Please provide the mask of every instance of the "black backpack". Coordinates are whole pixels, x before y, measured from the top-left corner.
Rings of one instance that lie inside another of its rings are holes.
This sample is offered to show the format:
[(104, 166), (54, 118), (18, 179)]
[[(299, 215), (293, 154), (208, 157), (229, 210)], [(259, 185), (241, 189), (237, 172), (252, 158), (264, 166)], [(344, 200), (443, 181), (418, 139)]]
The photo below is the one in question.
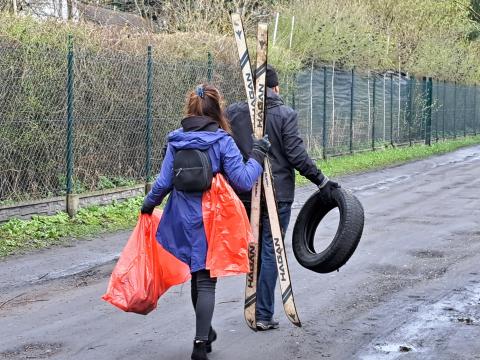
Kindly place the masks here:
[(212, 165), (207, 150), (203, 151), (195, 149), (184, 149), (176, 151), (174, 161), (174, 175), (173, 184), (176, 190), (187, 192), (201, 192), (210, 189), (213, 176)]

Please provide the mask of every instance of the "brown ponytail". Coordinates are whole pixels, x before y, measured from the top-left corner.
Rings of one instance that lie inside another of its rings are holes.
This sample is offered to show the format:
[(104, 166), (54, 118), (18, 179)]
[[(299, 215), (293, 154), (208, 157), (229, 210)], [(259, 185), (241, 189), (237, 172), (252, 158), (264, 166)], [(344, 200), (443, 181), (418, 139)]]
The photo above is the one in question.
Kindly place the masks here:
[(203, 89), (203, 96), (201, 97), (196, 90), (190, 91), (187, 95), (185, 111), (186, 116), (207, 116), (215, 120), (224, 131), (231, 133), (231, 127), (224, 115), (224, 105), (223, 98), (219, 91), (214, 86), (206, 84), (200, 84), (197, 88)]

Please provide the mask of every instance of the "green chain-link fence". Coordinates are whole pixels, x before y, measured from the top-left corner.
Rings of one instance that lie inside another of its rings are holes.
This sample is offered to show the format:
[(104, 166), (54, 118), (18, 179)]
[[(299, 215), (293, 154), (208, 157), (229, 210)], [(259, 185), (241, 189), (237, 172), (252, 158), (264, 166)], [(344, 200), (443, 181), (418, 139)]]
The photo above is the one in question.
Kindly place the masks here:
[[(145, 57), (107, 51), (93, 52), (67, 46), (63, 49), (25, 46), (0, 41), (0, 204), (110, 188), (139, 183), (152, 179), (159, 170), (162, 150), (168, 132), (178, 127), (182, 116), (186, 92), (201, 82), (210, 82), (219, 87), (224, 95), (227, 104), (245, 98), (239, 66), (217, 63), (207, 53), (203, 62), (184, 61), (166, 62), (152, 49), (145, 49)], [(409, 144), (420, 141), (426, 142), (477, 133), (479, 126), (476, 87), (414, 78), (403, 75), (341, 70), (312, 66), (295, 74), (281, 77), (281, 90), (286, 102), (298, 111), (301, 136), (312, 155), (332, 155), (376, 148), (388, 144)]]
[(242, 87), (236, 67), (217, 63), (206, 53), (204, 62), (181, 61), (174, 63), (157, 61), (146, 48), (146, 57), (138, 57), (122, 53), (104, 52), (90, 52), (78, 49), (72, 51), (38, 47), (34, 48), (4, 43), (0, 43), (0, 204), (63, 195), (68, 192), (78, 193), (133, 184), (152, 179), (160, 167), (162, 150), (168, 132), (179, 127), (182, 116), (186, 92), (201, 82), (212, 82), (221, 89), (227, 102), (237, 101)]
[(314, 155), (334, 155), (379, 148), (388, 145), (401, 145), (422, 142), (429, 144), (433, 141), (471, 134), (476, 135), (480, 128), (479, 110), (477, 102), (477, 85), (464, 85), (433, 80), (429, 78), (418, 78), (398, 73), (387, 73), (335, 70), (328, 66), (312, 67), (292, 76), (284, 77), (282, 81), (287, 92), (284, 100), (299, 112), (300, 131), (308, 149)]

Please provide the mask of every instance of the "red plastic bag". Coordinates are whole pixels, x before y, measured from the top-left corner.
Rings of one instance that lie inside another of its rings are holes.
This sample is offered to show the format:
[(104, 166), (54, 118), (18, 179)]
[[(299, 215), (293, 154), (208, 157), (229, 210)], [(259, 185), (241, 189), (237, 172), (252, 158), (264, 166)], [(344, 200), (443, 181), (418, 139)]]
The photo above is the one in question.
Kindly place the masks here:
[(104, 300), (125, 311), (146, 315), (156, 308), (159, 297), (168, 290), (171, 286), (183, 283), (190, 278), (190, 270), (188, 265), (179, 260), (161, 246), (155, 238), (162, 211), (155, 210), (152, 215), (140, 215), (138, 222), (121, 254), (119, 259), (112, 273), (106, 294), (102, 296)]
[(206, 268), (210, 270), (210, 275), (214, 277), (234, 275), (248, 273), (249, 269), (248, 258), (248, 243), (253, 240), (252, 230), (244, 207), (242, 203), (229, 184), (221, 174), (217, 174), (213, 179), (211, 189), (203, 193), (202, 204), (202, 209), (204, 226), (208, 245), (208, 249), (206, 263)]

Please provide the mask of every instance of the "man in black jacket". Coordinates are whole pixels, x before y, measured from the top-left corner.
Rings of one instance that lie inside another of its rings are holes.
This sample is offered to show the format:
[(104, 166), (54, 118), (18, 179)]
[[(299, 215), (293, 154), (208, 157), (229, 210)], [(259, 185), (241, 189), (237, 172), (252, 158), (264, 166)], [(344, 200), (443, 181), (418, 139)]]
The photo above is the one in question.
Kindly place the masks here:
[[(266, 104), (266, 129), (271, 145), (268, 155), (271, 163), (280, 225), (284, 234), (286, 230), (290, 219), (292, 203), (294, 199), (295, 179), (295, 170), (318, 186), (326, 197), (330, 197), (331, 191), (340, 186), (323, 175), (309, 156), (298, 133), (298, 126), (297, 113), (291, 108), (285, 105), (279, 95), (279, 90), (278, 76), (274, 68), (268, 64), (266, 78), (267, 91)], [(260, 269), (257, 287), (257, 307), (256, 314), (258, 330), (266, 330), (278, 328), (278, 322), (273, 320), (274, 306), (274, 293), (278, 275), (270, 226), (267, 212), (262, 210), (262, 229), (261, 236)], [(247, 102), (231, 104), (227, 109), (227, 115), (230, 121), (234, 139), (245, 159), (248, 159), (253, 144), (252, 135), (252, 127)], [(239, 194), (248, 212), (250, 208), (251, 193)]]

